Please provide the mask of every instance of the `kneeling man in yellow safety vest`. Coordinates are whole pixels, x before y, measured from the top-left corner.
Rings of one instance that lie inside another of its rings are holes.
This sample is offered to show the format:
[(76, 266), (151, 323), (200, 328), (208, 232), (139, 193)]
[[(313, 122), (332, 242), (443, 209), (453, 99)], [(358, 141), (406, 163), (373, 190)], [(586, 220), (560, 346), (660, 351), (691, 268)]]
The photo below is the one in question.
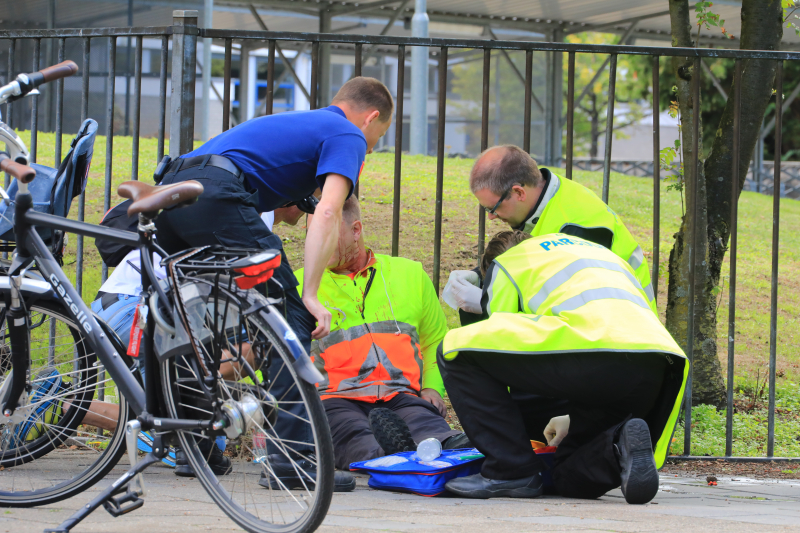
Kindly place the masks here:
[[(447, 323), (433, 284), (420, 263), (403, 258), (376, 254), (365, 246), (359, 203), (353, 195), (344, 204), (338, 246), (322, 277), (319, 289), (319, 300), (332, 314), (331, 333), (318, 341), (312, 341), (311, 352), (314, 363), (325, 378), (317, 386), (331, 429), (336, 468), (346, 470), (352, 462), (363, 461), (415, 448), (417, 443), (428, 438), (437, 438), (445, 450), (470, 446), (462, 431), (452, 430), (445, 419), (444, 387), (436, 362), (436, 350), (447, 332)], [(303, 274), (301, 269), (295, 273), (302, 286)]]
[(680, 408), (690, 363), (650, 307), (646, 295), (630, 264), (605, 247), (574, 236), (555, 234), (530, 237), (518, 232), (496, 238), (487, 245), (487, 253), (498, 253), (485, 273), (486, 285), (482, 302), (489, 319), (448, 332), (437, 358), (450, 400), (470, 441), (486, 456), (481, 473), (448, 481), (446, 489), (463, 497), (536, 497), (542, 493), (542, 462), (533, 451), (519, 410), (508, 388), (567, 401), (567, 418), (554, 419), (544, 433), (562, 439), (554, 457), (553, 481), (560, 496), (594, 499), (619, 486), (629, 504), (647, 503), (658, 493), (658, 469), (663, 465)]

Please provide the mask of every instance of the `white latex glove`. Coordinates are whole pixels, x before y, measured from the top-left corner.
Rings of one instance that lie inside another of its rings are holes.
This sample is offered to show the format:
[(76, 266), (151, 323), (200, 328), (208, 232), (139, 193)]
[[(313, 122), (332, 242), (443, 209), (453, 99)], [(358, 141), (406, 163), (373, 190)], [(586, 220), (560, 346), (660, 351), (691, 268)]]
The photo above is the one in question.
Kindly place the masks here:
[(442, 295), (444, 301), (453, 309), (462, 309), (467, 312), (475, 314), (481, 314), (482, 310), (480, 304), (482, 292), (479, 286), (480, 282), (480, 277), (476, 272), (465, 270), (456, 270), (451, 273)]
[(544, 435), (547, 440), (548, 446), (558, 446), (565, 437), (567, 436), (569, 428), (570, 420), (568, 415), (561, 416), (552, 418), (544, 430)]

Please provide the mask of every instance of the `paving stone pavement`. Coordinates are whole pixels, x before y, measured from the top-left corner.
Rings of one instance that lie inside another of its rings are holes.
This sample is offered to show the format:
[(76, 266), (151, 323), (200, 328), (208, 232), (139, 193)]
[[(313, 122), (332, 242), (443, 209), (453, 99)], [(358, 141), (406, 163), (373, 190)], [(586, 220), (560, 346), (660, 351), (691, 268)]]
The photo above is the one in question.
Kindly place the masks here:
[[(704, 480), (662, 475), (660, 492), (652, 503), (641, 506), (627, 505), (618, 489), (597, 500), (588, 501), (549, 496), (533, 500), (505, 499), (478, 500), (444, 497), (429, 498), (369, 489), (366, 476), (357, 476), (357, 488), (353, 493), (335, 494), (330, 510), (320, 532), (431, 531), (446, 533), (549, 531), (610, 532), (701, 531), (751, 532), (760, 531), (800, 531), (800, 481), (772, 481), (720, 477), (718, 487), (708, 487)], [(237, 527), (214, 505), (196, 480), (175, 477), (168, 467), (153, 466), (144, 473), (148, 491), (144, 507), (120, 518), (113, 518), (100, 508), (77, 528), (75, 532), (100, 532), (141, 533), (190, 531), (237, 531)], [(31, 509), (0, 509), (0, 533), (40, 532), (58, 524), (124, 471), (119, 465), (106, 480), (91, 490), (60, 503)]]

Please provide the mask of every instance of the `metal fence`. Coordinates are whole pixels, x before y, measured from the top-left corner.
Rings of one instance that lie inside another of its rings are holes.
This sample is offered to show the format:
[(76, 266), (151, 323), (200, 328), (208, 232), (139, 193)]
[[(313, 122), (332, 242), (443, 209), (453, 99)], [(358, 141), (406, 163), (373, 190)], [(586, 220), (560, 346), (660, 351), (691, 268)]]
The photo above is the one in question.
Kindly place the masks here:
[[(755, 165), (751, 165), (746, 176), (743, 190), (757, 192), (768, 195), (773, 195), (774, 162), (765, 161), (760, 173), (756, 172)], [(779, 184), (781, 197), (800, 199), (800, 162), (781, 162), (781, 179)], [(623, 174), (640, 177), (653, 177), (654, 161), (650, 160), (611, 160), (611, 171)], [(590, 171), (598, 171), (604, 169), (605, 161), (597, 159), (575, 159), (573, 162), (574, 168)], [(677, 170), (677, 164), (672, 166)]]
[[(361, 75), (365, 45), (372, 54), (378, 45), (384, 50), (396, 48), (397, 64), (394, 183), (391, 254), (398, 255), (399, 244), (402, 155), (403, 107), (406, 48), (427, 46), (439, 60), (436, 187), (433, 254), (433, 282), (439, 290), (442, 243), (442, 213), (445, 152), (444, 133), (447, 103), (446, 83), (449, 51), (455, 49), (483, 51), (481, 150), (488, 148), (489, 99), (490, 89), (489, 70), (492, 51), (525, 52), (525, 87), (522, 148), (530, 153), (532, 101), (532, 59), (534, 52), (548, 54), (552, 72), (558, 72), (565, 52), (568, 56), (566, 127), (566, 177), (571, 180), (574, 160), (575, 67), (577, 54), (605, 54), (609, 56), (608, 103), (603, 166), (602, 200), (608, 203), (614, 121), (614, 101), (618, 55), (650, 56), (653, 65), (652, 98), (654, 110), (659, 106), (659, 59), (669, 57), (694, 58), (694, 117), (699, 115), (701, 58), (735, 58), (735, 77), (740, 81), (743, 59), (778, 60), (776, 83), (778, 108), (782, 110), (783, 61), (800, 60), (800, 53), (711, 49), (693, 49), (465, 39), (448, 39), (226, 30), (197, 28), (197, 11), (175, 11), (172, 25), (163, 27), (0, 31), (0, 39), (10, 43), (8, 73), (40, 69), (41, 41), (55, 41), (59, 59), (63, 59), (66, 41), (78, 41), (83, 48), (81, 118), (88, 118), (90, 106), (102, 109), (106, 117), (106, 155), (104, 209), (110, 208), (114, 138), (114, 90), (109, 91), (103, 106), (89, 101), (89, 79), (92, 42), (107, 41), (108, 67), (105, 75), (113, 88), (116, 69), (116, 38), (129, 37), (135, 39), (132, 178), (138, 175), (141, 104), (142, 46), (143, 38), (161, 38), (158, 159), (164, 155), (165, 138), (169, 138), (169, 152), (174, 158), (193, 149), (198, 38), (211, 38), (225, 45), (222, 131), (230, 128), (231, 104), (230, 88), (233, 43), (265, 42), (269, 50), (266, 114), (273, 113), (276, 50), (281, 55), (281, 43), (298, 42), (311, 44), (311, 78), (309, 99), (312, 109), (319, 106), (321, 52), (327, 45), (353, 49), (355, 75)], [(776, 148), (773, 184), (774, 195), (771, 284), (768, 436), (766, 457), (745, 460), (775, 460), (774, 451), (778, 275), (778, 251), (781, 171), (780, 150)], [(726, 459), (741, 460), (732, 456), (734, 395), (737, 229), (737, 187), (731, 187), (732, 213), (730, 243), (729, 341), (728, 345)], [(659, 265), (660, 219), (659, 114), (653, 112), (653, 265)], [(686, 386), (684, 457), (690, 458), (692, 427), (692, 376)], [(56, 90), (56, 165), (60, 161), (64, 82), (59, 80)], [(687, 330), (693, 339), (695, 331), (694, 281), (698, 256), (691, 260)], [(696, 218), (701, 208), (695, 200), (697, 172), (688, 172), (687, 212)], [(33, 58), (30, 64), (15, 63), (15, 49), (23, 42), (33, 43)], [(37, 149), (37, 101), (34, 97), (31, 113), (31, 152), (35, 161)], [(484, 251), (485, 212), (476, 208), (479, 256)], [(699, 122), (694, 120), (693, 159), (686, 168), (699, 168)], [(83, 240), (79, 236), (76, 286), (81, 291), (83, 275)], [(739, 132), (741, 95), (735, 90), (734, 132)], [(733, 142), (733, 176), (738, 175), (739, 134)], [(780, 148), (782, 112), (776, 112), (775, 143)], [(652, 271), (653, 291), (658, 294), (659, 273), (657, 266)], [(689, 237), (692, 251), (697, 247), (697, 224)], [(84, 197), (80, 197), (78, 219), (84, 219)], [(167, 95), (168, 67), (171, 66), (171, 92)], [(689, 360), (693, 360), (693, 342), (686, 347)], [(3, 115), (8, 118), (11, 105), (7, 105)], [(551, 111), (547, 120), (558, 120)]]

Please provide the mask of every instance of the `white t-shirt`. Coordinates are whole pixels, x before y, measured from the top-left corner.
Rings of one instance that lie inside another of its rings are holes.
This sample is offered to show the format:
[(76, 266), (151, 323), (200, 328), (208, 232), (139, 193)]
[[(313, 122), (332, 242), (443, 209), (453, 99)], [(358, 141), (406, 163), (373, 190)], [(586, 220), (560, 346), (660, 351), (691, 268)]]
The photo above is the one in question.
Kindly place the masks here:
[[(128, 253), (101, 287), (100, 291), (106, 293), (114, 293), (134, 296), (138, 296), (142, 290), (140, 269), (141, 270), (139, 250), (133, 250)], [(166, 276), (165, 268), (159, 265), (162, 258), (157, 253), (153, 253), (153, 259), (155, 274), (158, 279), (164, 279)], [(270, 230), (272, 230), (274, 219), (274, 212), (271, 211), (260, 214), (262, 219)]]

